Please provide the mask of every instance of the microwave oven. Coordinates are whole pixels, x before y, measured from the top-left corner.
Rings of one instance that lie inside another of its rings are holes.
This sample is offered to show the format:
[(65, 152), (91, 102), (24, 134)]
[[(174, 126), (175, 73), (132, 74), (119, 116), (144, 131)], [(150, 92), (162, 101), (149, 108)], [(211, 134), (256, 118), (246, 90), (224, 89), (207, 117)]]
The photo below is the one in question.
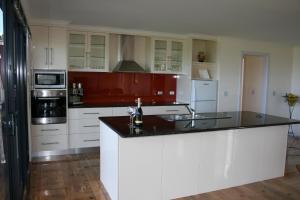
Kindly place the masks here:
[(66, 87), (66, 71), (62, 70), (34, 70), (32, 79), (33, 81), (33, 88), (36, 89), (65, 89)]

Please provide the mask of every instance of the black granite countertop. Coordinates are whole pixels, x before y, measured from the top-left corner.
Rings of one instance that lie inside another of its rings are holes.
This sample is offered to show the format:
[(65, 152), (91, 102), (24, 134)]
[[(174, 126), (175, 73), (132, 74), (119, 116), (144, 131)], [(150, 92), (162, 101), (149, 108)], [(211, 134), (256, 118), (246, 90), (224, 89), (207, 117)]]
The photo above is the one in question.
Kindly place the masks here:
[[(70, 104), (69, 103), (68, 108), (87, 108), (104, 107), (123, 107), (132, 106), (136, 106), (136, 103), (129, 103), (122, 102), (118, 103), (100, 103), (90, 104), (82, 103), (84, 104), (74, 105)], [(148, 102), (143, 102), (142, 105), (145, 106), (168, 106), (185, 105), (189, 105), (188, 103), (174, 102), (160, 102), (150, 103), (152, 102), (146, 103)]]
[[(250, 128), (270, 126), (285, 125), (294, 124), (300, 124), (300, 121), (290, 119), (286, 118), (245, 111), (240, 112), (233, 112), (211, 113), (203, 113), (199, 115), (199, 119), (195, 120), (185, 119), (181, 119), (182, 117), (177, 115), (143, 116), (143, 126), (140, 128), (133, 128), (127, 124), (129, 124), (129, 117), (99, 117), (99, 119), (106, 124), (112, 129), (120, 136), (124, 138), (131, 137), (154, 136), (161, 135), (180, 134), (198, 132), (216, 131), (220, 130), (237, 129)], [(187, 118), (187, 115), (182, 118)]]

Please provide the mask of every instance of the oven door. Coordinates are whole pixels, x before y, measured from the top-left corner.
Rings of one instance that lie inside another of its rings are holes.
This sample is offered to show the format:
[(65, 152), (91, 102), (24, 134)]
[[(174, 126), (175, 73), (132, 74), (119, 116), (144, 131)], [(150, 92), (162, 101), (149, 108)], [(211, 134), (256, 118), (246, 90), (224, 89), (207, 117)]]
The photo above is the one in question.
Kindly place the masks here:
[(34, 82), (34, 89), (62, 89), (66, 88), (65, 71), (34, 71), (33, 75), (35, 76), (33, 78)]
[(66, 123), (66, 96), (39, 97), (33, 96), (31, 97), (32, 105), (31, 103), (32, 124), (51, 124)]

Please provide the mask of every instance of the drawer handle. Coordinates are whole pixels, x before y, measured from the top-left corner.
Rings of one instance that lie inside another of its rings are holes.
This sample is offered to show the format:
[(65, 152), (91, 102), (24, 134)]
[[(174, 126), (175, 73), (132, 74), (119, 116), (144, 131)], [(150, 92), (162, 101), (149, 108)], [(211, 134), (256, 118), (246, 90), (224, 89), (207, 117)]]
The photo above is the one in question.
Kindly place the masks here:
[(90, 142), (101, 141), (98, 139), (92, 139), (88, 140), (84, 140), (84, 142)]
[(89, 115), (99, 115), (101, 113), (97, 112), (94, 112), (96, 113), (84, 113), (82, 114)]
[(84, 125), (86, 126), (82, 126), (85, 127), (99, 127), (99, 125)]
[(166, 112), (178, 112), (180, 110), (166, 110)]
[(209, 85), (209, 83), (205, 83), (202, 85)]
[(51, 142), (47, 143), (40, 143), (43, 145), (50, 145), (59, 144), (59, 142)]
[(41, 129), (41, 131), (58, 131), (60, 129)]

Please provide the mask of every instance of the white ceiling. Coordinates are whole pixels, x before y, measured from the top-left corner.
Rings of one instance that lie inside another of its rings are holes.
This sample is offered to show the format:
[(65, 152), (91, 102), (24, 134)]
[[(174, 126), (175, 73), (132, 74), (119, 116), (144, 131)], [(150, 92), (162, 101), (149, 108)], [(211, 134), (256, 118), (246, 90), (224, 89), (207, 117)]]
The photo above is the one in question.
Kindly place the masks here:
[(294, 45), (300, 45), (300, 0), (25, 0), (28, 4), (25, 9), (31, 18), (43, 18), (55, 20), (64, 20), (71, 21), (72, 24), (105, 26), (123, 28), (147, 30), (163, 32), (178, 33), (207, 34), (229, 36), (287, 43)]

